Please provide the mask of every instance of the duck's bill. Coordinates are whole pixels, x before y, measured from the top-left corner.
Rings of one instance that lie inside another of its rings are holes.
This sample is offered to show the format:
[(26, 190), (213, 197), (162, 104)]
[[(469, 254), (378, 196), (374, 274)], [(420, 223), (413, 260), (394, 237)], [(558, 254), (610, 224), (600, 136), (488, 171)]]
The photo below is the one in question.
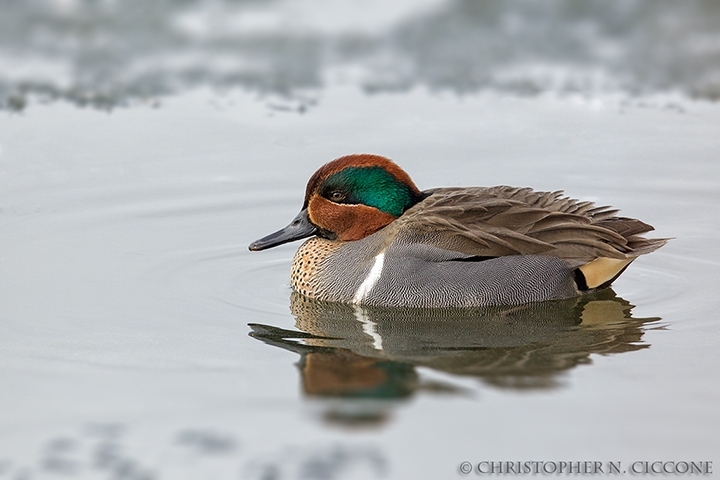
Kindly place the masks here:
[(318, 233), (318, 228), (311, 224), (308, 218), (306, 208), (298, 214), (288, 226), (280, 230), (258, 240), (249, 245), (249, 250), (256, 251), (267, 249), (293, 241), (309, 237)]

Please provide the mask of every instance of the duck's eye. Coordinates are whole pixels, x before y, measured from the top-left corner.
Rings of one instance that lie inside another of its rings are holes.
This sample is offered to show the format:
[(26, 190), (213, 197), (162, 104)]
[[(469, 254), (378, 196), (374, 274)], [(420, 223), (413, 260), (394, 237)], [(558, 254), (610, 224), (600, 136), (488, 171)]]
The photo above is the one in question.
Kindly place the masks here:
[(329, 199), (335, 202), (338, 202), (343, 200), (347, 197), (346, 196), (343, 192), (336, 190), (329, 192)]

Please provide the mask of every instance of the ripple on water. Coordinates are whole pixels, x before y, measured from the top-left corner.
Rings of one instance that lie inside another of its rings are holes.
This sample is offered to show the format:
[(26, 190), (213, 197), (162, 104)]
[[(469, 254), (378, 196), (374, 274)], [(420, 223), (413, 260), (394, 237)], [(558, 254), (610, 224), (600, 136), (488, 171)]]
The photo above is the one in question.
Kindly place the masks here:
[(142, 276), (141, 283), (154, 290), (156, 301), (170, 305), (177, 305), (178, 301), (186, 304), (205, 305), (223, 305), (255, 314), (278, 316), (288, 316), (288, 284), (287, 258), (259, 258), (255, 260), (247, 260), (243, 257), (247, 255), (244, 246), (233, 245), (199, 250), (177, 251), (165, 256), (161, 262), (148, 267)]

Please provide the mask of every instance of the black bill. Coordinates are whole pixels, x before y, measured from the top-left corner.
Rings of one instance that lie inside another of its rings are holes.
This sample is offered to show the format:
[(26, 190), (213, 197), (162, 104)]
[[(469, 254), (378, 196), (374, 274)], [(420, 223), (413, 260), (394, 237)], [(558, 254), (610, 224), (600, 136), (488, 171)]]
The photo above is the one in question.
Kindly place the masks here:
[(306, 208), (297, 215), (289, 225), (282, 229), (258, 240), (249, 245), (249, 250), (254, 251), (262, 250), (293, 241), (309, 237), (318, 233), (318, 229), (309, 222)]

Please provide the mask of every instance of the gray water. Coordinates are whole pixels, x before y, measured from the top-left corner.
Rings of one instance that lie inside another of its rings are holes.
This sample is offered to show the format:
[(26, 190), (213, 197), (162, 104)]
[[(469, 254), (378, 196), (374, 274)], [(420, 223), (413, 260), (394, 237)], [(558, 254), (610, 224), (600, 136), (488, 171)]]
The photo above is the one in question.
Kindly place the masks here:
[[(635, 461), (719, 461), (717, 276), (720, 215), (720, 110), (717, 104), (720, 35), (715, 2), (547, 2), (400, 2), (389, 8), (384, 3), (168, 1), (162, 2), (41, 0), (3, 3), (0, 23), (0, 202), (0, 478), (246, 478), (250, 479), (457, 478), (463, 461), (585, 461), (620, 462), (625, 471)], [(306, 180), (325, 161), (353, 151), (388, 155), (406, 169), (420, 187), (509, 184), (553, 191), (614, 206), (657, 227), (657, 237), (675, 237), (666, 247), (636, 261), (612, 288), (600, 296), (510, 310), (421, 312), (366, 310), (359, 316), (348, 308), (298, 300), (289, 289), (289, 265), (297, 243), (262, 252), (246, 251), (252, 241), (287, 224), (300, 209)]]

